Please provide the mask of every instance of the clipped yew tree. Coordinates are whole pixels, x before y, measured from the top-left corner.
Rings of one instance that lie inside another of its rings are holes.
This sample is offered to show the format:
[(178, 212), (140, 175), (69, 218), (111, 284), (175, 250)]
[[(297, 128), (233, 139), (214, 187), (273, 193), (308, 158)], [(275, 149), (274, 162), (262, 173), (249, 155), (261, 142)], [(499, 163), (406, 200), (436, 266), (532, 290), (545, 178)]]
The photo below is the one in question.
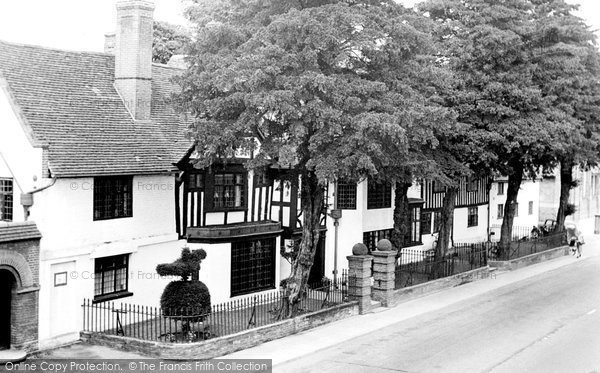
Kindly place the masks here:
[(302, 224), (302, 238), (292, 265), (290, 276), (285, 283), (285, 302), (282, 315), (289, 318), (296, 313), (303, 288), (307, 282), (320, 236), (321, 217), (328, 207), (324, 203), (327, 184), (336, 180), (356, 181), (371, 178), (389, 181), (395, 177), (385, 172), (408, 160), (409, 134), (418, 129), (417, 121), (423, 117), (418, 110), (420, 102), (405, 80), (407, 72), (420, 63), (419, 54), (428, 37), (406, 21), (408, 12), (393, 1), (308, 1), (251, 0), (245, 1), (210, 1), (194, 0), (188, 15), (198, 30), (188, 54), (189, 67), (179, 80), (182, 92), (174, 98), (182, 111), (194, 119), (193, 133), (198, 167), (208, 167), (245, 151), (254, 155), (245, 165), (249, 169), (271, 165), (286, 169), (293, 179), (300, 181)]
[(202, 249), (192, 251), (185, 246), (182, 250), (180, 258), (171, 263), (159, 264), (156, 268), (157, 273), (161, 276), (178, 276), (182, 278), (169, 283), (163, 291), (160, 302), (164, 315), (169, 316), (177, 316), (191, 313), (201, 315), (210, 313), (211, 307), (210, 293), (206, 285), (198, 279), (201, 261), (206, 258), (206, 252)]

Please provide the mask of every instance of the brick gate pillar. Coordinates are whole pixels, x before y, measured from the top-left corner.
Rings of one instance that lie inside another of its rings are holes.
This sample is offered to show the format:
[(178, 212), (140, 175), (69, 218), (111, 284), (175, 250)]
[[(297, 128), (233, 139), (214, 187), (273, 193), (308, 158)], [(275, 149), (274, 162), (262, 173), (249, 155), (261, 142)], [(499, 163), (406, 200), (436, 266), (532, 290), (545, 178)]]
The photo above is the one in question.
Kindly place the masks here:
[(395, 271), (397, 254), (398, 252), (394, 250), (390, 241), (386, 239), (382, 239), (377, 244), (377, 251), (372, 251), (374, 265), (373, 266), (373, 275), (374, 279), (373, 294), (373, 299), (380, 302), (385, 307), (389, 307), (393, 302), (393, 292), (395, 288)]
[(366, 313), (370, 309), (371, 303), (371, 278), (372, 274), (371, 267), (373, 258), (371, 255), (367, 255), (368, 251), (367, 247), (364, 244), (360, 243), (353, 246), (353, 255), (347, 257), (349, 263), (348, 280), (348, 291), (350, 299), (358, 301), (359, 305), (359, 313), (362, 314)]

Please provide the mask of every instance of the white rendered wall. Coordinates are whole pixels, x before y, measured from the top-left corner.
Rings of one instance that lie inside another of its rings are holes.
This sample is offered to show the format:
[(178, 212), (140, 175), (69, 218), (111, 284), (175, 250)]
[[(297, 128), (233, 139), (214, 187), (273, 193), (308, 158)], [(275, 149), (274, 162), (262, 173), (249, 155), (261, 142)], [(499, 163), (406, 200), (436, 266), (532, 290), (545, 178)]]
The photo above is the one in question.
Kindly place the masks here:
[[(14, 200), (13, 217), (13, 221), (25, 221), (23, 210), (20, 204), (20, 193), (28, 192), (39, 186), (43, 185), (42, 174), (42, 148), (34, 148), (30, 140), (26, 135), (26, 127), (21, 123), (10, 104), (7, 96), (4, 90), (0, 86), (0, 177), (9, 177), (13, 178), (14, 191), (13, 202)], [(3, 157), (6, 162), (3, 162)]]
[[(538, 225), (540, 208), (539, 204), (540, 194), (540, 181), (529, 180), (523, 180), (517, 199), (518, 203), (518, 215), (514, 219), (513, 226), (515, 227), (513, 233), (518, 229), (524, 233), (529, 232), (533, 227)], [(498, 195), (498, 180), (492, 183), (490, 191), (490, 230), (495, 233), (492, 240), (498, 240), (500, 236), (500, 227), (502, 223), (502, 219), (498, 219), (498, 204), (505, 205), (508, 182), (504, 179), (504, 194)], [(529, 202), (533, 202), (532, 214), (529, 213)]]
[[(48, 259), (40, 262), (39, 335), (40, 348), (49, 348), (77, 340), (83, 325), (82, 303), (84, 299), (94, 299), (94, 254), (82, 254), (68, 257)], [(159, 277), (155, 272), (156, 264), (172, 262), (180, 256), (181, 248), (185, 246), (185, 240), (175, 240), (156, 244), (135, 246), (129, 257), (128, 290), (134, 295), (114, 300), (115, 305), (125, 303), (149, 306), (159, 306), (160, 297), (164, 288), (172, 279)], [(67, 284), (63, 286), (54, 286), (55, 273), (67, 272)]]

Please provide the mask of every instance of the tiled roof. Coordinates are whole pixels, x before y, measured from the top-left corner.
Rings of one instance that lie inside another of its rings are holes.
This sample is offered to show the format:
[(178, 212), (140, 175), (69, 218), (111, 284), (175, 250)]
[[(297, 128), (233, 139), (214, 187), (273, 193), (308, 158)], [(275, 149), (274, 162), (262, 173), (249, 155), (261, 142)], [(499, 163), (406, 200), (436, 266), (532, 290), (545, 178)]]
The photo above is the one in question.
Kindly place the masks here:
[(35, 142), (48, 146), (48, 165), (54, 177), (73, 177), (124, 174), (145, 174), (166, 172), (176, 169), (173, 165), (183, 157), (192, 144), (185, 135), (188, 125), (165, 101), (177, 87), (169, 79), (182, 70), (160, 65), (153, 65), (151, 121), (133, 121), (114, 86), (114, 56), (102, 53), (61, 51), (41, 47), (12, 44), (0, 41), (0, 86), (5, 80), (11, 99), (15, 102), (27, 125), (31, 128)]
[(11, 242), (25, 240), (40, 239), (42, 236), (35, 223), (33, 222), (22, 222), (18, 223), (6, 222), (0, 222), (0, 243), (7, 242)]

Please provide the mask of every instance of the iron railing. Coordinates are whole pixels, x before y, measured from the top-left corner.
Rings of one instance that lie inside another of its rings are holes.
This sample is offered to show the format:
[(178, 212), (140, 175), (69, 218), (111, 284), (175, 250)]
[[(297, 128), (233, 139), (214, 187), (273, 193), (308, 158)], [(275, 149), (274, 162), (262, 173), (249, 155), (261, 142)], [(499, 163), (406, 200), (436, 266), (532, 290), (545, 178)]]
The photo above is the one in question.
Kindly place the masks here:
[(510, 260), (541, 252), (565, 245), (567, 241), (565, 232), (557, 232), (542, 237), (534, 238), (524, 238), (511, 241), (509, 247), (506, 249), (502, 249), (498, 242), (494, 242), (490, 248), (488, 253), (490, 260)]
[[(128, 337), (144, 340), (177, 343), (196, 342), (216, 337), (230, 335), (246, 330), (274, 323), (282, 319), (282, 309), (285, 299), (282, 291), (273, 291), (251, 296), (212, 306), (209, 313), (194, 307), (174, 309), (166, 309), (123, 303), (108, 302), (96, 303), (89, 299), (85, 299), (82, 306), (83, 312), (83, 331)], [(348, 274), (345, 269), (336, 282), (327, 280), (306, 287), (297, 309), (298, 314), (308, 313), (335, 306), (348, 301)]]
[(484, 242), (479, 244), (459, 244), (452, 247), (442, 258), (436, 258), (434, 250), (403, 249), (400, 251), (395, 272), (395, 289), (411, 286), (441, 278), (454, 275), (482, 267), (487, 266), (487, 258), (488, 248)]
[[(513, 225), (511, 233), (511, 240), (516, 241), (530, 239), (535, 238), (534, 233), (536, 226), (521, 226)], [(501, 236), (501, 225), (497, 224), (494, 224), (490, 226), (492, 232), (494, 232), (493, 241), (499, 241)]]

